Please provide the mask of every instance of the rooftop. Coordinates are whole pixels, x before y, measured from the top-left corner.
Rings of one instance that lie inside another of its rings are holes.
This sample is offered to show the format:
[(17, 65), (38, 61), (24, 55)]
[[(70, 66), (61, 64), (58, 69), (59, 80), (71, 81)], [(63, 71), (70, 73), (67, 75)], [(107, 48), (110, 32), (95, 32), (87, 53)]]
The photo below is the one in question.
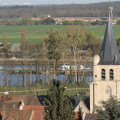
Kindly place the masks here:
[(26, 120), (30, 120), (32, 112), (32, 110), (27, 110), (23, 111), (25, 110), (19, 111), (21, 110), (17, 110), (9, 111), (11, 110), (7, 110), (5, 111), (0, 111), (1, 114), (4, 120), (7, 120), (5, 119), (10, 120), (24, 120), (22, 119)]
[(105, 33), (103, 41), (101, 50), (100, 55), (100, 63), (98, 64), (103, 65), (119, 65), (120, 63), (120, 56), (116, 40), (115, 39), (114, 33), (113, 32), (111, 19), (112, 13), (111, 8), (110, 10), (108, 22), (107, 24)]
[(40, 104), (39, 100), (37, 96), (36, 97), (33, 95), (2, 95), (4, 96), (0, 96), (0, 102), (3, 103), (13, 103), (17, 102), (17, 103), (21, 101), (21, 100), (25, 102), (23, 103), (26, 105), (36, 106), (40, 106)]

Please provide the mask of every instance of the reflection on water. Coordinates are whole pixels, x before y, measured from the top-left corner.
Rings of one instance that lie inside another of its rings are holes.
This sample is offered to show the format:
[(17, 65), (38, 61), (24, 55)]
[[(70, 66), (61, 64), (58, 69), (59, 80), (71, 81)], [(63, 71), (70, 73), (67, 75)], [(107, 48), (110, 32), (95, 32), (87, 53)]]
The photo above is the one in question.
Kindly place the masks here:
[[(1, 67), (0, 76), (0, 86), (5, 86), (6, 84), (6, 80), (7, 80), (9, 85), (14, 86), (23, 86), (24, 76), (24, 74), (22, 73), (15, 73), (7, 74), (6, 70), (26, 70), (24, 69), (36, 70), (36, 66), (34, 65), (29, 65), (25, 66), (21, 65), (7, 66), (7, 65), (5, 66), (0, 66)], [(45, 72), (47, 70), (47, 66), (38, 66), (39, 70), (40, 69), (44, 71), (40, 73), (38, 77), (40, 82), (43, 83), (51, 82), (54, 78), (54, 75), (53, 74), (49, 74)], [(69, 82), (74, 83), (75, 79), (75, 78), (73, 75), (72, 77), (69, 75), (61, 74), (57, 74), (56, 77), (56, 79), (61, 81), (62, 82)], [(30, 84), (30, 80), (31, 78), (29, 77), (32, 76), (32, 83), (35, 83), (36, 81), (36, 73), (32, 73), (32, 75), (30, 75), (29, 71), (27, 74), (26, 72), (26, 80), (28, 84)], [(84, 78), (87, 84), (90, 84), (92, 80), (92, 76), (84, 76)], [(80, 75), (78, 79), (80, 81), (82, 81), (82, 79)]]

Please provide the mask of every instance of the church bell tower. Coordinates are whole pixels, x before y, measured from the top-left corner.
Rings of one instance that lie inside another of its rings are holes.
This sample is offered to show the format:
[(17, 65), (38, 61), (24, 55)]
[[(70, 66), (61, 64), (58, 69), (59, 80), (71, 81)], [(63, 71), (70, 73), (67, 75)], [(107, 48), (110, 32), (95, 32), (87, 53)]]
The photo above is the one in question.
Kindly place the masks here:
[(120, 96), (120, 55), (118, 50), (117, 43), (115, 39), (113, 31), (111, 18), (112, 16), (112, 7), (110, 7), (109, 14), (109, 16), (108, 20), (104, 37), (100, 54), (100, 56), (96, 55), (94, 57), (94, 68), (93, 77), (93, 81), (90, 85), (90, 113), (95, 112), (95, 106), (102, 106), (101, 103), (101, 101), (105, 101), (109, 99), (111, 95), (112, 96), (116, 96), (119, 100)]

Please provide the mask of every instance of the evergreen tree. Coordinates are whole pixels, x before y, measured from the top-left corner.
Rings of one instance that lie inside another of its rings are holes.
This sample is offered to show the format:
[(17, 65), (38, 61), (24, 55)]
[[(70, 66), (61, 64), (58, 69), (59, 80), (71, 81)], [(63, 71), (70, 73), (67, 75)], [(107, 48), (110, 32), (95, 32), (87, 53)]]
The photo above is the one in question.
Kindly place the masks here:
[(120, 118), (120, 102), (118, 101), (117, 100), (115, 97), (111, 96), (109, 100), (107, 101), (102, 101), (102, 103), (103, 109), (98, 108), (97, 110), (98, 114), (98, 120), (119, 120)]
[(46, 99), (47, 106), (45, 107), (46, 117), (45, 115), (45, 120), (73, 120), (73, 108), (68, 96), (65, 96), (64, 94), (65, 90), (66, 89), (60, 86), (60, 82), (58, 81), (54, 81), (52, 86), (50, 90), (48, 92), (48, 99)]

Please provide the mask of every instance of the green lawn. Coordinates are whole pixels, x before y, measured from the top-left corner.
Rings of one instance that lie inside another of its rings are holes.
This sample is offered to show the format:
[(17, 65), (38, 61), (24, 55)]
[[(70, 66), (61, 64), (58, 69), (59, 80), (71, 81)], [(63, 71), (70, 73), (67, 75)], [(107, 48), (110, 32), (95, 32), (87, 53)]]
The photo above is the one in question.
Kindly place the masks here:
[[(2, 92), (9, 91), (9, 94), (19, 94), (23, 95), (21, 94), (26, 95), (24, 94), (29, 95), (33, 95), (37, 92), (35, 91), (38, 91), (40, 95), (46, 95), (48, 90), (51, 88), (51, 84), (33, 84), (35, 85), (25, 87), (11, 86), (7, 87), (3, 86), (0, 86), (0, 95), (1, 95), (4, 93)], [(77, 85), (78, 84), (65, 84), (65, 83), (61, 85), (62, 87), (66, 86), (68, 90), (65, 91), (65, 95), (72, 96), (77, 94), (82, 91), (86, 93), (87, 93), (91, 92), (89, 90), (89, 86), (85, 83), (81, 83)]]
[[(52, 29), (62, 31), (64, 31), (67, 26), (63, 25), (41, 25), (39, 26), (0, 26), (0, 42), (3, 42), (3, 34), (5, 33), (7, 37), (7, 40), (6, 41), (10, 43), (15, 43), (20, 42), (21, 35), (21, 31), (24, 30), (26, 30), (27, 31), (28, 39), (30, 42), (34, 41), (36, 43), (40, 42), (43, 39), (47, 37), (48, 33), (49, 30)], [(85, 31), (90, 32), (94, 32), (98, 37), (102, 39), (104, 35), (105, 29), (105, 25), (100, 26), (99, 24), (99, 26), (95, 25), (85, 25), (84, 28), (85, 26)], [(116, 38), (120, 37), (120, 25), (114, 25), (113, 29), (114, 29), (115, 36)]]
[(11, 43), (15, 43), (20, 42), (21, 35), (21, 31), (24, 30), (28, 31), (27, 32), (27, 34), (29, 41), (33, 41), (38, 43), (39, 41), (40, 43), (40, 40), (45, 38), (46, 37), (49, 30), (53, 29), (56, 30), (54, 29), (58, 30), (66, 28), (64, 27), (66, 26), (58, 25), (43, 25), (39, 26), (0, 26), (0, 42), (4, 41), (3, 40), (3, 34), (5, 33), (7, 37), (7, 40), (6, 41)]
[[(90, 26), (85, 26), (85, 31), (90, 32), (91, 32), (95, 33), (98, 37), (102, 39), (104, 36), (106, 26), (104, 25), (88, 25)], [(113, 27), (114, 33), (116, 38), (119, 38), (120, 36), (120, 25), (114, 25)]]

